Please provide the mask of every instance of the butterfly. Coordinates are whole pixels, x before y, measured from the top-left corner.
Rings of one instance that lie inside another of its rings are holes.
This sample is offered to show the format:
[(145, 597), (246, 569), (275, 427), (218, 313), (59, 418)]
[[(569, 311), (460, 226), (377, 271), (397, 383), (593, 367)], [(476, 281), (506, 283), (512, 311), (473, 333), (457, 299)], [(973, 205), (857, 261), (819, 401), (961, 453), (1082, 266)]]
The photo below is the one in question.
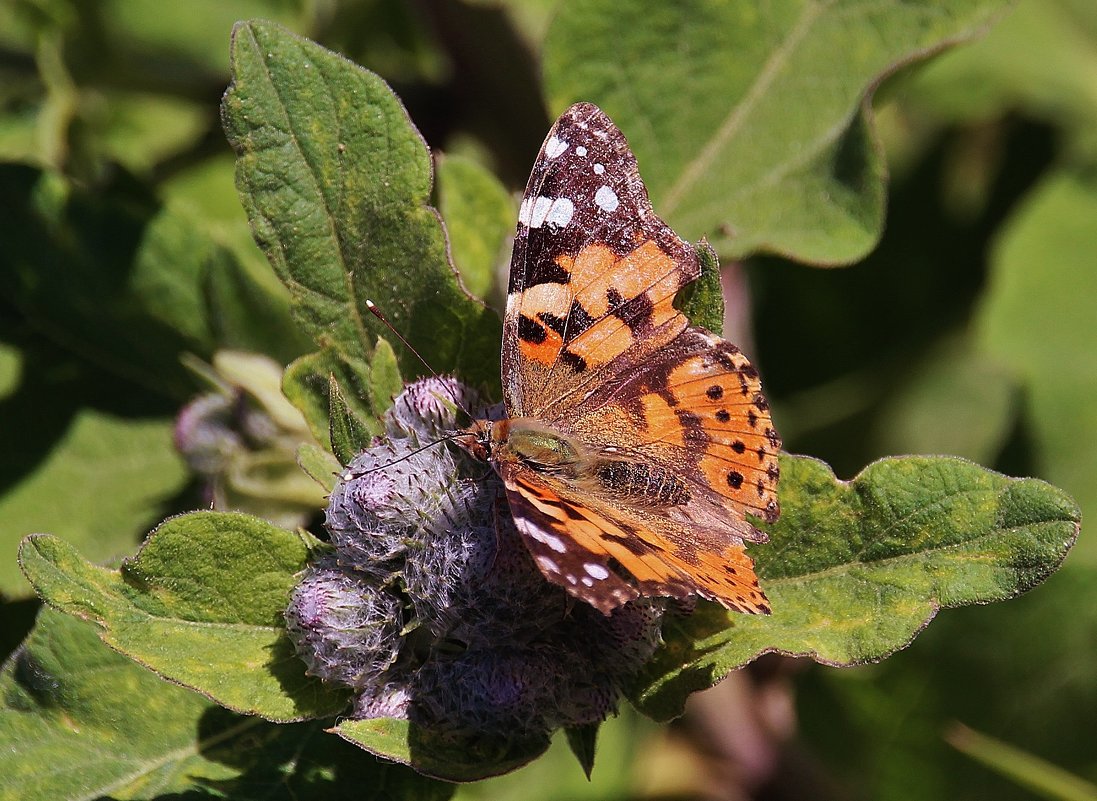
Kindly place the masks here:
[(748, 515), (772, 523), (780, 515), (777, 497), (779, 440), (756, 370), (736, 346), (691, 323), (672, 305), (677, 292), (701, 275), (698, 254), (654, 213), (634, 157), (621, 130), (594, 104), (579, 103), (566, 110), (553, 125), (537, 158), (519, 209), (504, 321), (501, 364), (506, 418), (477, 421), (462, 434), (461, 444), (475, 456), (490, 463), (503, 482), (508, 505), (520, 535), (544, 577), (604, 613), (641, 596), (705, 597), (738, 612), (769, 614), (770, 609), (743, 543), (767, 541)]

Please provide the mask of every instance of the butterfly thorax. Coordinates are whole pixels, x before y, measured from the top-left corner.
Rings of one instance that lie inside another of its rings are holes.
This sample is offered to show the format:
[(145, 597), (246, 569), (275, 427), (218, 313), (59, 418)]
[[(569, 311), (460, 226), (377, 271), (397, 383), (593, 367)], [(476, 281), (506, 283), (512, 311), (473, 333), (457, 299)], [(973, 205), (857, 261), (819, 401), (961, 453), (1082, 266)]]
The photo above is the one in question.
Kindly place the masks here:
[(466, 438), (460, 443), (474, 456), (490, 463), (499, 471), (502, 465), (519, 465), (551, 480), (562, 481), (578, 489), (609, 495), (641, 505), (665, 507), (686, 504), (690, 499), (690, 492), (685, 482), (673, 472), (637, 459), (626, 458), (613, 448), (593, 448), (553, 427), (533, 418), (512, 418), (496, 421), (478, 421), (466, 431)]

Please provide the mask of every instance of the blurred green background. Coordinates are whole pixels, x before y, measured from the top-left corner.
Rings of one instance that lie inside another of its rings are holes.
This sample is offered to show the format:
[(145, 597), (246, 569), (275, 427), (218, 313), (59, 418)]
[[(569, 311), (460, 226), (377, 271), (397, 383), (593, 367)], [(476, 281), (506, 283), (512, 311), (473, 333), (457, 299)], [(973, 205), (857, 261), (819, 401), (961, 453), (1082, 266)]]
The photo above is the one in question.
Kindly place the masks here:
[[(7, 655), (31, 627), (36, 606), (14, 563), (17, 543), (27, 532), (48, 531), (75, 542), (88, 557), (105, 561), (130, 553), (146, 531), (169, 514), (203, 505), (201, 487), (172, 448), (173, 416), (204, 384), (180, 361), (185, 354), (207, 361), (222, 347), (258, 350), (286, 363), (306, 348), (289, 319), (284, 293), (253, 243), (233, 185), (233, 159), (220, 128), (218, 101), (228, 82), (228, 36), (235, 19), (272, 18), (381, 74), (394, 88), (432, 148), (477, 159), (517, 193), (555, 112), (543, 105), (539, 63), (555, 3), (240, 0), (167, 4), (145, 1), (11, 0), (0, 7), (0, 344), (0, 649)], [(964, 456), (1012, 475), (1038, 475), (1073, 493), (1086, 515), (1097, 510), (1097, 6), (1089, 0), (1022, 0), (981, 39), (886, 78), (874, 96), (875, 121), (890, 173), (886, 230), (872, 254), (848, 268), (818, 268), (765, 255), (726, 265), (730, 318), (726, 331), (760, 364), (787, 450), (822, 457), (845, 479), (887, 453), (946, 453)], [(660, 728), (626, 712), (605, 727), (592, 783), (587, 783), (562, 745), (520, 773), (460, 790), (467, 798), (1081, 798), (1088, 792), (1045, 768), (980, 750), (996, 769), (958, 751), (980, 749), (959, 723), (1097, 783), (1097, 543), (1084, 532), (1062, 571), (1028, 596), (998, 606), (944, 612), (911, 647), (879, 665), (843, 671), (768, 657), (694, 700), (686, 719)], [(1018, 767), (1021, 777), (1004, 778), (1002, 765)]]

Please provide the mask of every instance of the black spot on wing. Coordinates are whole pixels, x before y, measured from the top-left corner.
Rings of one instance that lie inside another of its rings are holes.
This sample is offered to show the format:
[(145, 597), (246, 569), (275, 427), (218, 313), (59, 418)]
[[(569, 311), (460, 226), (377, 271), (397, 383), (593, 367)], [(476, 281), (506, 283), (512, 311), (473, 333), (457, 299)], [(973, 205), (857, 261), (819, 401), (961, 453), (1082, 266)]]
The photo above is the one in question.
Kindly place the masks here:
[(519, 315), (517, 329), (518, 337), (524, 341), (535, 345), (543, 343), (547, 337), (547, 332), (543, 326), (536, 321), (524, 315)]
[(585, 358), (566, 349), (560, 352), (559, 360), (564, 364), (571, 368), (575, 372), (579, 373), (587, 371), (588, 365)]
[(616, 289), (611, 287), (607, 291), (607, 300), (610, 313), (625, 323), (634, 334), (641, 335), (652, 328), (652, 323), (654, 312), (654, 304), (645, 291), (627, 301)]
[(568, 284), (571, 279), (571, 274), (563, 268), (552, 258), (552, 254), (546, 253), (544, 258), (540, 258), (535, 260), (527, 266), (524, 276), (517, 275), (513, 267), (510, 278), (510, 290), (527, 288), (547, 283)]
[(578, 301), (573, 301), (568, 314), (565, 341), (570, 342), (593, 325), (596, 321)]

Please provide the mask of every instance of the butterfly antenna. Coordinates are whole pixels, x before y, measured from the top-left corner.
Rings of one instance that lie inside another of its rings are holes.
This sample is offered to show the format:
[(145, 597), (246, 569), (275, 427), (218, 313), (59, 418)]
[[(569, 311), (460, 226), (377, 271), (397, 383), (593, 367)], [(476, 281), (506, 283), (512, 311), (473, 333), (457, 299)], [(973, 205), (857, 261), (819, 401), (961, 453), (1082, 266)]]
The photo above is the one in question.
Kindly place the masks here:
[(418, 454), (443, 442), (451, 441), (462, 435), (461, 432), (453, 432), (423, 445), (396, 459), (361, 471), (353, 471), (353, 473), (346, 473), (343, 477), (345, 481), (350, 478), (352, 474), (355, 476), (365, 475), (382, 470), (406, 460)]
[[(391, 322), (387, 318), (372, 301), (366, 298), (365, 303), (367, 309), (384, 324), (413, 355), (418, 359), (431, 375), (438, 377), (438, 373)], [(470, 410), (466, 408), (457, 395), (449, 386), (444, 384), (456, 407), (471, 418), (473, 416)]]

